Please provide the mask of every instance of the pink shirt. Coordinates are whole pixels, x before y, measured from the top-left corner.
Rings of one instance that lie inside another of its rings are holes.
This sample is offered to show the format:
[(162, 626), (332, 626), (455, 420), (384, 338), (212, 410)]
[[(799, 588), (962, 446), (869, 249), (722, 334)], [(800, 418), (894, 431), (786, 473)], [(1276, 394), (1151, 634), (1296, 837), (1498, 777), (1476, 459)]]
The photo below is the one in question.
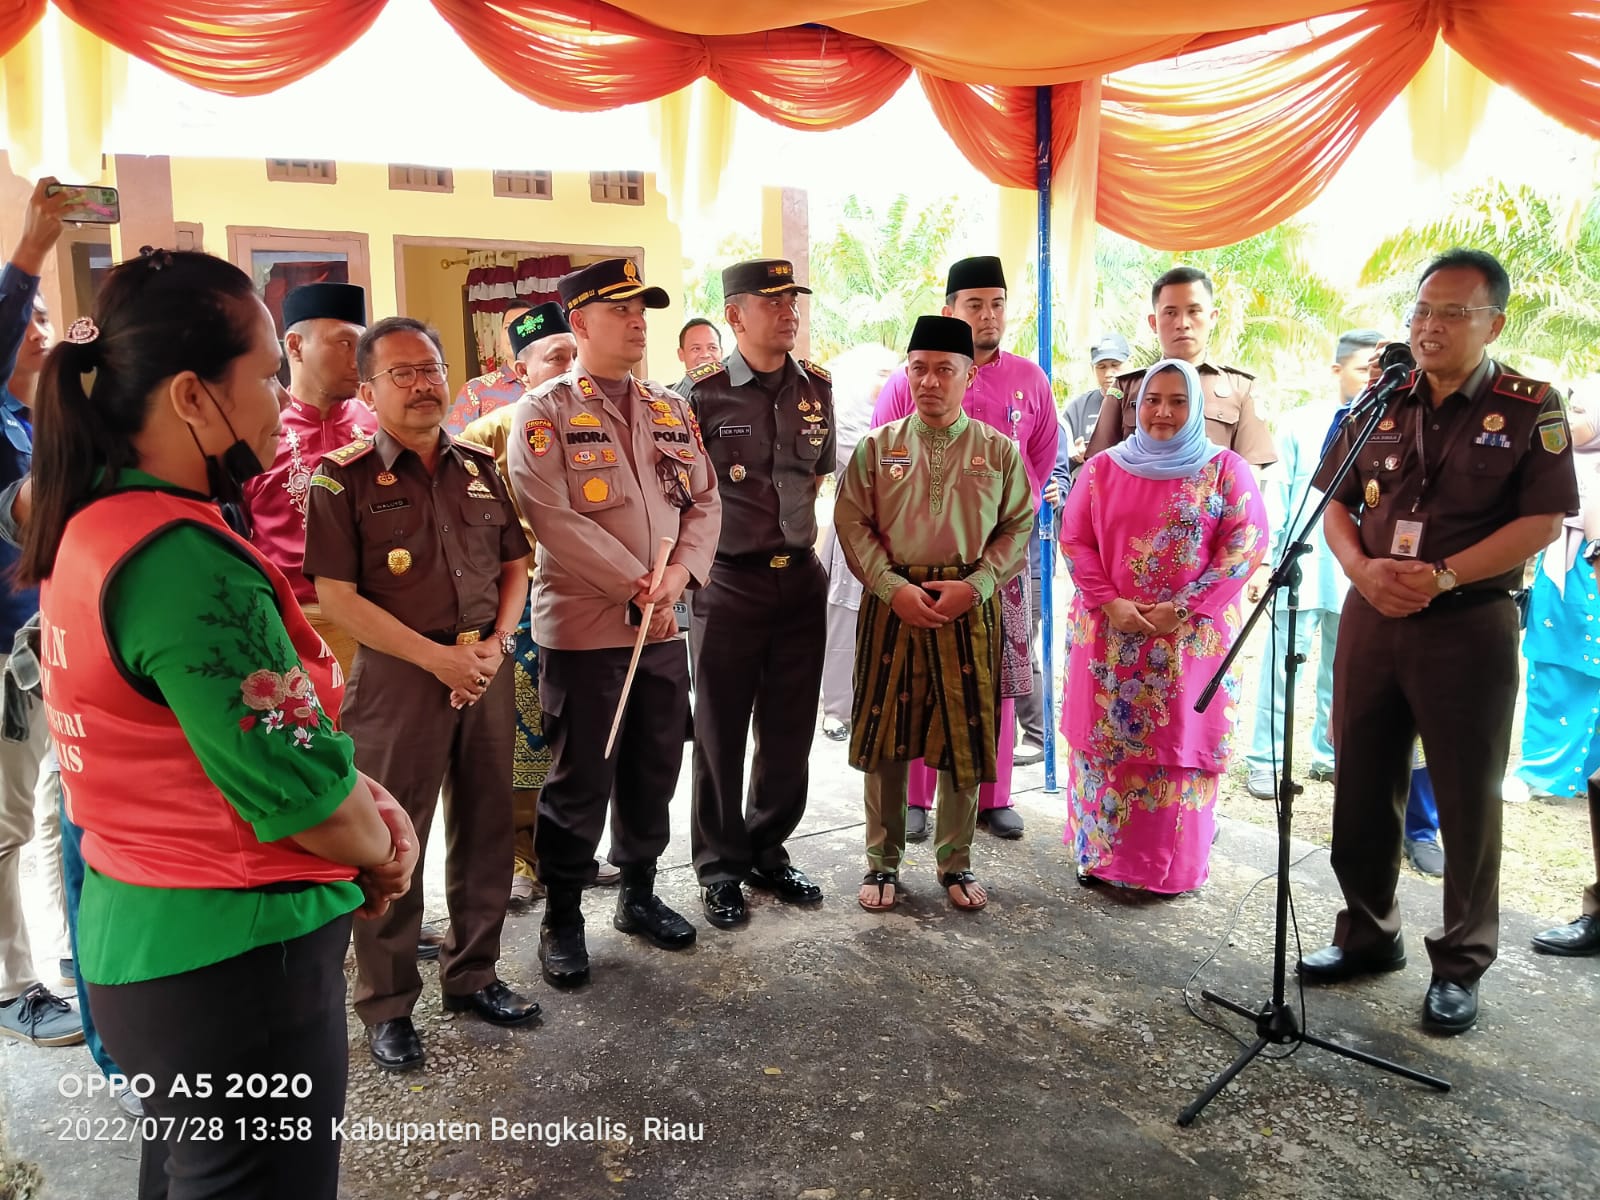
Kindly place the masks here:
[(311, 477), (322, 455), (376, 432), (377, 424), (372, 410), (355, 398), (334, 406), (325, 418), (316, 407), (291, 398), (282, 415), (283, 432), (275, 462), (263, 474), (249, 481), (244, 489), (254, 528), (253, 544), (286, 575), (299, 603), (316, 603), (315, 587), (303, 575), (307, 494)]
[[(994, 359), (978, 367), (975, 379), (963, 397), (963, 408), (969, 417), (1006, 433), (1017, 446), (1022, 456), (1035, 508), (1055, 464), (1060, 426), (1051, 389), (1042, 369), (1035, 362), (1001, 350)], [(888, 379), (876, 403), (871, 423), (875, 428), (910, 415), (915, 409), (905, 370), (902, 366)]]

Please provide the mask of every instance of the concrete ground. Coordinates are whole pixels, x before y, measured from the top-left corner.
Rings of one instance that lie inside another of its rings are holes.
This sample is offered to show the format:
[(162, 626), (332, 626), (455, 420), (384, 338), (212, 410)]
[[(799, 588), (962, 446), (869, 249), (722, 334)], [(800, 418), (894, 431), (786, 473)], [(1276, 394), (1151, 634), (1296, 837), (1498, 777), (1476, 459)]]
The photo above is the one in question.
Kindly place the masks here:
[[(845, 766), (843, 748), (817, 737), (809, 814), (791, 847), (794, 859), (828, 890), (819, 910), (795, 911), (757, 893), (747, 929), (723, 933), (702, 921), (687, 846), (687, 786), (680, 780), (660, 890), (701, 927), (698, 945), (683, 954), (662, 953), (610, 929), (611, 891), (590, 891), (586, 905), (595, 978), (585, 990), (558, 994), (539, 980), (536, 913), (507, 920), (502, 974), (544, 1004), (543, 1025), (511, 1032), (441, 1013), (432, 969), (416, 1017), (430, 1057), (426, 1070), (398, 1077), (377, 1071), (351, 1018), (350, 1122), (479, 1122), (480, 1139), (454, 1143), (346, 1142), (341, 1195), (354, 1200), (502, 1200), (530, 1198), (887, 1200), (1166, 1197), (1550, 1197), (1600, 1196), (1599, 961), (1539, 958), (1526, 948), (1529, 934), (1575, 912), (1503, 914), (1501, 959), (1485, 980), (1481, 1024), (1462, 1038), (1434, 1039), (1417, 1026), (1428, 970), (1420, 936), (1438, 919), (1438, 886), (1408, 872), (1401, 885), (1413, 960), (1403, 973), (1306, 994), (1311, 1030), (1449, 1079), (1446, 1096), (1307, 1046), (1287, 1061), (1254, 1063), (1186, 1130), (1173, 1118), (1237, 1052), (1235, 1040), (1189, 1015), (1184, 998), (1240, 1036), (1246, 1024), (1198, 1000), (1202, 985), (1256, 1005), (1270, 992), (1274, 844), (1270, 831), (1225, 816), (1203, 892), (1164, 902), (1079, 888), (1060, 838), (1063, 800), (1042, 790), (1042, 767), (1017, 772), (1027, 837), (1004, 843), (980, 833), (974, 863), (994, 899), (976, 916), (953, 912), (937, 884), (927, 847), (912, 847), (907, 899), (892, 916), (867, 915), (854, 902), (862, 864), (860, 777)], [(47, 1199), (132, 1196), (137, 1145), (78, 1141), (74, 1118), (116, 1118), (109, 1102), (63, 1098), (60, 1090), (94, 1074), (83, 1047), (51, 1050), (0, 1043), (0, 1114), (13, 1151), (42, 1165)], [(1325, 851), (1299, 842), (1293, 884), (1305, 949), (1325, 943), (1338, 902)], [(436, 861), (427, 881), (430, 913), (444, 913)], [(550, 1127), (497, 1131), (494, 1118)]]

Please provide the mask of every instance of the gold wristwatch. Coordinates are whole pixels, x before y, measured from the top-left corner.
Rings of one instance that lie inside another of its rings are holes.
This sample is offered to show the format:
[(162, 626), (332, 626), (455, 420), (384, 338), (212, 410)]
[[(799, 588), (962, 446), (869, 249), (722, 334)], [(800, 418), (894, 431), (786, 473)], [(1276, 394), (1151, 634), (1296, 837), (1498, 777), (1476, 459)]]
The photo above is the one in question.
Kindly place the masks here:
[(1458, 580), (1455, 572), (1447, 566), (1444, 560), (1439, 560), (1433, 564), (1434, 579), (1437, 588), (1441, 593), (1453, 589), (1457, 586)]

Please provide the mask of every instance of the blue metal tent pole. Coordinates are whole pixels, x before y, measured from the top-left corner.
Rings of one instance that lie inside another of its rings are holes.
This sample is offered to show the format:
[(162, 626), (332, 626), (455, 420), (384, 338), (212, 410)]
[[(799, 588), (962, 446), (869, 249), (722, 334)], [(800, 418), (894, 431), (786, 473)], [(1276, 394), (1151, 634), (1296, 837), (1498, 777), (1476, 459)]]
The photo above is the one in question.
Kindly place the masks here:
[[(1050, 248), (1052, 161), (1052, 87), (1043, 86), (1036, 89), (1036, 184), (1038, 200), (1037, 286), (1038, 361), (1048, 381), (1052, 374), (1052, 290)], [(1049, 501), (1043, 499), (1037, 516), (1040, 545), (1040, 587), (1044, 737), (1045, 793), (1058, 793), (1056, 762), (1056, 707), (1054, 690), (1053, 581), (1056, 551), (1054, 511)]]

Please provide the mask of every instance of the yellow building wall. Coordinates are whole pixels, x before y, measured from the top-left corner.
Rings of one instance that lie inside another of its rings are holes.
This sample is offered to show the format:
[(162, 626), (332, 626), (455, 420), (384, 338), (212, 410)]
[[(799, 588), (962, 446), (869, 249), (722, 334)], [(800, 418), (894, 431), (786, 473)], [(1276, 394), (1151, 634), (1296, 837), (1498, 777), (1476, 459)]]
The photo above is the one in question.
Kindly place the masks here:
[[(446, 339), (454, 387), (467, 377), (455, 364), (467, 364), (458, 286), (449, 296), (449, 275), (438, 270), (440, 258), (458, 258), (466, 248), (491, 248), (497, 242), (556, 248), (641, 250), (642, 273), (648, 282), (665, 288), (674, 301), (670, 308), (649, 314), (648, 375), (671, 383), (682, 374), (675, 354), (677, 329), (685, 318), (682, 303), (684, 261), (681, 236), (651, 175), (647, 175), (645, 205), (596, 204), (590, 200), (586, 173), (556, 173), (551, 201), (495, 197), (488, 170), (456, 170), (451, 194), (390, 190), (386, 165), (339, 162), (335, 184), (268, 182), (263, 160), (172, 159), (173, 219), (203, 225), (204, 248), (215, 254), (228, 255), (228, 227), (366, 235), (371, 287), (369, 301), (374, 319), (396, 313), (403, 290), (407, 314), (432, 321)], [(444, 239), (411, 252), (398, 238)], [(404, 269), (409, 260), (418, 269), (431, 262), (433, 270), (412, 280)]]

